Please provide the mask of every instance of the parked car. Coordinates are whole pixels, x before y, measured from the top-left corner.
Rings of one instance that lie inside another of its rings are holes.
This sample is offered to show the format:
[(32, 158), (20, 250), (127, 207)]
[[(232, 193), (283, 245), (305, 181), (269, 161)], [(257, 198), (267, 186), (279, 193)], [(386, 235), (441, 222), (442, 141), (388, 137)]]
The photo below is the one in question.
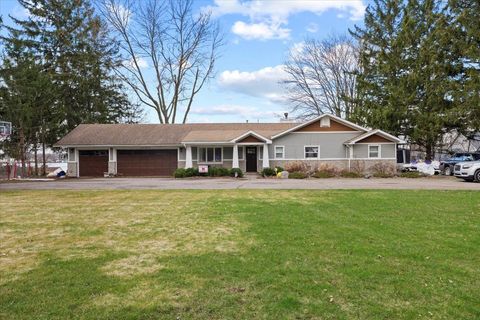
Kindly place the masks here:
[(471, 181), (480, 182), (480, 161), (469, 161), (467, 162), (463, 162), (457, 163), (454, 167), (454, 173), (455, 177), (463, 179), (467, 181)]
[(480, 153), (474, 152), (476, 153), (456, 153), (451, 157), (447, 159), (441, 161), (440, 164), (439, 168), (441, 172), (445, 175), (449, 176), (454, 174), (454, 167), (456, 164), (461, 162), (476, 161), (480, 160)]

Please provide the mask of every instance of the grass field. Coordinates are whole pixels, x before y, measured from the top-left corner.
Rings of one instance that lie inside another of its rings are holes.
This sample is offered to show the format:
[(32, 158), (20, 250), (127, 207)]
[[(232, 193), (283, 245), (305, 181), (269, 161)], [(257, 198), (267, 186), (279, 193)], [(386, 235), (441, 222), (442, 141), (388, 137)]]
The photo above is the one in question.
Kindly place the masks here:
[(0, 319), (359, 319), (480, 319), (480, 192), (443, 191), (359, 191), (29, 191), (0, 193)]

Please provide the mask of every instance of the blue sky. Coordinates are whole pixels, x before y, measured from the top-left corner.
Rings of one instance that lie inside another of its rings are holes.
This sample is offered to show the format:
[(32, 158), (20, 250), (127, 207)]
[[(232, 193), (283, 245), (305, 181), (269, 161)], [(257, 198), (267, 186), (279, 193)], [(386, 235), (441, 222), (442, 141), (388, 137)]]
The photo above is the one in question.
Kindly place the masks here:
[[(283, 87), (278, 83), (284, 76), (282, 66), (290, 50), (300, 45), (306, 37), (321, 39), (332, 33), (345, 33), (356, 24), (361, 25), (368, 0), (277, 0), (255, 1), (225, 0), (195, 0), (195, 10), (211, 9), (226, 36), (221, 58), (217, 62), (215, 79), (205, 86), (193, 104), (188, 122), (258, 122), (277, 122), (280, 115), (289, 110), (289, 105), (285, 102)], [(26, 14), (16, 0), (0, 0), (0, 13), (8, 23), (7, 14), (22, 18)], [(147, 109), (146, 122), (158, 122), (155, 115)]]

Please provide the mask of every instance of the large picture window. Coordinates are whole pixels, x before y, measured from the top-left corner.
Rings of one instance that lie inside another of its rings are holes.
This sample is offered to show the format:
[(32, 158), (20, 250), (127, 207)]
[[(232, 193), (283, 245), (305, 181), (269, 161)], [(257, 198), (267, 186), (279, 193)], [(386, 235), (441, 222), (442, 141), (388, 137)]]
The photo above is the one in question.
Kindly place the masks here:
[(368, 157), (371, 158), (380, 158), (380, 145), (369, 145), (368, 148)]
[(305, 146), (304, 149), (304, 153), (305, 159), (315, 159), (319, 158), (319, 146)]
[(222, 148), (220, 147), (200, 147), (202, 148), (198, 148), (198, 162), (201, 163), (221, 163), (222, 161)]

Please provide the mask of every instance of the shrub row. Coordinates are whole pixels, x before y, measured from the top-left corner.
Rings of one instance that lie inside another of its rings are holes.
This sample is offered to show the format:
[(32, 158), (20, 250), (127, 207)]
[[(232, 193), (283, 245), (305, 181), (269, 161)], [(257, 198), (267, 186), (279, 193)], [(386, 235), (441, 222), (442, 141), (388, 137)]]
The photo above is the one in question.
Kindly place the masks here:
[[(358, 162), (359, 161), (352, 162), (352, 166), (350, 170), (340, 169), (332, 165), (324, 163), (317, 166), (313, 167), (302, 161), (292, 161), (285, 164), (285, 169), (291, 173), (300, 172), (305, 175), (293, 175), (296, 176), (302, 176), (318, 178), (330, 178), (334, 177), (357, 178), (365, 177), (366, 172), (364, 163)], [(384, 178), (394, 177), (396, 174), (396, 168), (391, 163), (379, 162), (368, 168), (372, 176)]]
[(259, 173), (264, 177), (268, 177), (275, 176), (279, 173), (284, 171), (285, 170), (281, 167), (278, 166), (274, 168), (265, 168)]
[(175, 170), (173, 176), (176, 178), (181, 178), (199, 176), (208, 176), (215, 177), (228, 176), (235, 177), (235, 174), (237, 174), (237, 177), (243, 177), (243, 171), (239, 168), (234, 168), (230, 169), (221, 167), (209, 167), (208, 173), (199, 174), (198, 168), (179, 168)]

